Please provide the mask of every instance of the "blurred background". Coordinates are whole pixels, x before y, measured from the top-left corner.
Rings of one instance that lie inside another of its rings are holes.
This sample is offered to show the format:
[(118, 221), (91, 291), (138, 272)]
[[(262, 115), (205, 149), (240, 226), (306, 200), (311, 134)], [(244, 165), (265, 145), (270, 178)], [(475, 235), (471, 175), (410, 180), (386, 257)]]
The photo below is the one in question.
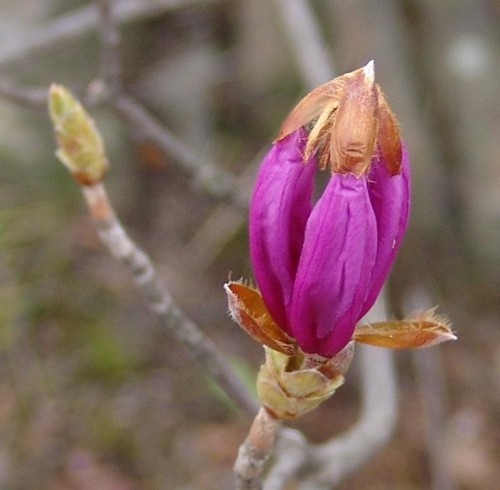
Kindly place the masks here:
[[(63, 83), (80, 95), (99, 75), (100, 64), (97, 13), (91, 2), (71, 0), (0, 0), (0, 383), (0, 489), (108, 490), (228, 488), (235, 455), (250, 423), (203, 373), (184, 350), (163, 332), (123, 266), (113, 260), (99, 242), (76, 185), (54, 157), (54, 138), (41, 95), (51, 82)], [(460, 340), (427, 355), (397, 352), (401, 418), (391, 442), (339, 488), (473, 490), (496, 488), (500, 475), (500, 106), (498, 83), (500, 72), (500, 3), (495, 0), (310, 0), (323, 51), (337, 75), (376, 60), (376, 76), (399, 119), (410, 152), (413, 171), (413, 205), (410, 228), (390, 280), (389, 291), (394, 315), (409, 308), (439, 305), (438, 311), (449, 315)], [(308, 75), (317, 80), (321, 73), (305, 73), (297, 62), (297, 49), (306, 45), (287, 19), (283, 0), (114, 1), (120, 20), (123, 87), (194, 152), (237, 178), (242, 201), (247, 198), (258, 162), (288, 111), (308, 90)], [(160, 148), (147, 132), (132, 126), (104, 103), (90, 109), (104, 136), (112, 166), (106, 182), (118, 213), (131, 235), (154, 259), (174, 298), (229, 357), (251, 385), (263, 351), (229, 320), (222, 286), (228, 277), (251, 277), (244, 211), (209, 194), (177, 158)], [(358, 418), (359, 381), (354, 367), (342, 389), (322, 407), (294, 424), (312, 441), (320, 442), (348, 428)], [(26, 89), (35, 95), (31, 104), (15, 94)]]

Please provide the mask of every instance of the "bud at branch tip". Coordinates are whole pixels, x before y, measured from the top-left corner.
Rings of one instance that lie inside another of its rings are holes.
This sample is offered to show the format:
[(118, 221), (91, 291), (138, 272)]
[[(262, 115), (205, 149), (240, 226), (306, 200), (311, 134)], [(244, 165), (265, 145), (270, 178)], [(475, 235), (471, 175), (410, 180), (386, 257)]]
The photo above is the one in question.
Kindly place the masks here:
[(56, 155), (61, 162), (69, 169), (73, 177), (82, 185), (94, 185), (102, 180), (109, 166), (101, 136), (93, 120), (75, 97), (63, 85), (51, 84), (49, 91), (48, 104), (49, 114), (53, 124), (58, 148)]

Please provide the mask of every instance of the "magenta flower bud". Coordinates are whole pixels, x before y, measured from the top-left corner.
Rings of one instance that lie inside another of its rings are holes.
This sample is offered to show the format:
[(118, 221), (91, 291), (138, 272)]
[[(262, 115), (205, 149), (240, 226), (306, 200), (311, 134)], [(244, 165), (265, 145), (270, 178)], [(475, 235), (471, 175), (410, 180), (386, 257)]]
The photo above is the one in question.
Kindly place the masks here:
[[(277, 139), (261, 164), (250, 206), (250, 252), (257, 284), (269, 313), (276, 323), (305, 353), (331, 357), (340, 352), (351, 339), (357, 322), (370, 308), (381, 290), (400, 244), (407, 225), (410, 195), (408, 156), (400, 138), (397, 122), (374, 78), (372, 63), (364, 68), (338, 78), (318, 88), (303, 99), (286, 120)], [(330, 169), (331, 174), (324, 190), (313, 206), (312, 199), (317, 168)]]

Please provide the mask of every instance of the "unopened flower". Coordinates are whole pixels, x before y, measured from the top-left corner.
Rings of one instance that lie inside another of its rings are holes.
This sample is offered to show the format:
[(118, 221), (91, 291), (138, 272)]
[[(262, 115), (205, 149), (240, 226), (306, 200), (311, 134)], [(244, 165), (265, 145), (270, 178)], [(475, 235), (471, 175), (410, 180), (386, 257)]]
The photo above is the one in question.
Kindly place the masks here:
[(63, 164), (68, 168), (75, 179), (82, 185), (92, 185), (102, 180), (109, 166), (101, 136), (93, 120), (74, 96), (62, 85), (52, 84), (49, 91), (49, 113), (54, 127), (58, 148), (56, 155)]
[[(257, 179), (250, 207), (250, 252), (256, 280), (270, 315), (283, 330), (294, 339), (304, 352), (331, 358), (351, 340), (356, 322), (369, 310), (379, 293), (402, 239), (408, 219), (410, 193), (408, 156), (400, 137), (397, 122), (374, 78), (373, 63), (365, 67), (340, 77), (320, 87), (304, 98), (285, 121), (276, 141), (262, 163)], [(329, 180), (317, 203), (311, 204), (317, 167), (330, 170)]]
[[(400, 134), (398, 123), (374, 77), (373, 61), (365, 67), (337, 78), (315, 89), (300, 102), (285, 120), (272, 147), (262, 161), (251, 200), (249, 226), (251, 260), (258, 289), (237, 281), (225, 284), (231, 316), (242, 328), (266, 348), (266, 360), (256, 380), (261, 403), (279, 418), (292, 418), (303, 414), (332, 394), (342, 383), (353, 353), (353, 340), (385, 347), (406, 348), (429, 346), (455, 338), (446, 319), (430, 311), (402, 320), (355, 326), (376, 301), (407, 228), (410, 202), (410, 173), (408, 155)], [(318, 199), (314, 202), (317, 169), (328, 171), (327, 182)]]

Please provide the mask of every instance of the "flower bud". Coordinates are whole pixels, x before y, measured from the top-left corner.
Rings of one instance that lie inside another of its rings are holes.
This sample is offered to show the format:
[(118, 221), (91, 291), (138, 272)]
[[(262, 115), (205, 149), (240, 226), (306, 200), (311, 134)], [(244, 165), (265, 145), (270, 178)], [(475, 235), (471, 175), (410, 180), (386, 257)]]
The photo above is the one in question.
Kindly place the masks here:
[(63, 164), (68, 168), (75, 179), (82, 185), (92, 185), (102, 180), (109, 166), (102, 139), (93, 120), (82, 106), (66, 88), (61, 85), (52, 84), (49, 91), (49, 113), (54, 127), (58, 148), (56, 155)]
[[(356, 323), (372, 306), (387, 276), (406, 229), (409, 214), (410, 186), (409, 159), (401, 139), (397, 122), (375, 80), (373, 61), (362, 68), (341, 76), (319, 87), (304, 97), (285, 120), (272, 148), (263, 160), (251, 200), (249, 229), (252, 264), (263, 301), (274, 321), (306, 353), (329, 357), (335, 356), (351, 339)], [(318, 168), (331, 170), (330, 179), (317, 202), (313, 204), (314, 177)]]
[[(326, 399), (342, 384), (353, 355), (353, 341), (395, 348), (428, 346), (455, 338), (446, 320), (429, 312), (398, 322), (383, 322), (355, 328), (357, 323), (373, 305), (389, 272), (406, 230), (410, 204), (410, 178), (409, 157), (401, 138), (397, 121), (375, 79), (373, 61), (362, 68), (336, 78), (312, 91), (301, 100), (285, 120), (273, 145), (261, 163), (250, 204), (249, 229), (250, 253), (258, 290), (239, 282), (229, 282), (225, 287), (232, 317), (250, 336), (265, 346), (266, 360), (257, 377), (258, 394), (263, 405), (278, 419), (294, 418), (304, 414)], [(313, 197), (317, 169), (330, 171), (329, 180), (315, 203)]]

